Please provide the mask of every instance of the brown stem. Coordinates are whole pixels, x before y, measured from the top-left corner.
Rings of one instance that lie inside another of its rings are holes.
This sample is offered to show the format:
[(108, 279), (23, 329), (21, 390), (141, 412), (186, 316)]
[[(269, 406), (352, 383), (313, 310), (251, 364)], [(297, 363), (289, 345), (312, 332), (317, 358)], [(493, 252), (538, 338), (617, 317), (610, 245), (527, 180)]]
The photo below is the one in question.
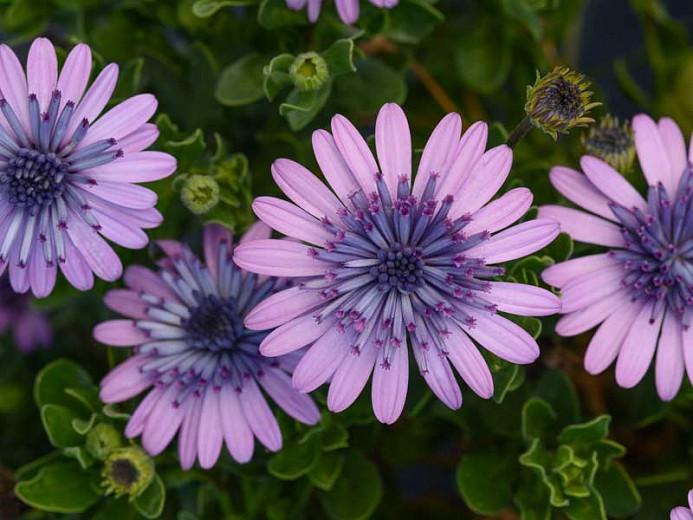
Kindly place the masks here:
[(459, 112), (458, 107), (438, 82), (428, 71), (423, 65), (414, 58), (411, 58), (409, 62), (409, 67), (414, 73), (434, 99), (445, 112)]

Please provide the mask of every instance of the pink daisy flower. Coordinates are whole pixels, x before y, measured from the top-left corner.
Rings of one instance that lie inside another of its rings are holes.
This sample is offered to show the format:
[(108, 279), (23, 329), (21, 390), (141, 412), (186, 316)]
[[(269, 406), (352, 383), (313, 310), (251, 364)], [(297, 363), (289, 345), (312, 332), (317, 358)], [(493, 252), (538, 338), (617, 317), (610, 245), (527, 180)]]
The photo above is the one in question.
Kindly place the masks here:
[(559, 165), (550, 171), (550, 180), (559, 192), (586, 211), (555, 205), (540, 207), (539, 217), (555, 219), (574, 240), (609, 248), (608, 252), (576, 258), (550, 267), (543, 272), (545, 282), (561, 288), (563, 316), (557, 324), (557, 333), (564, 336), (577, 335), (599, 325), (587, 348), (584, 368), (593, 375), (602, 372), (616, 359), (616, 381), (622, 387), (631, 388), (640, 382), (654, 357), (657, 392), (663, 400), (670, 400), (676, 395), (681, 385), (685, 366), (693, 379), (693, 334), (689, 329), (693, 312), (693, 236), (691, 200), (693, 192), (692, 148), (687, 158), (684, 138), (678, 126), (669, 118), (654, 121), (643, 113), (633, 118), (635, 145), (640, 164), (649, 187), (646, 199), (622, 176), (602, 160), (589, 156), (581, 158), (582, 173)]
[[(353, 24), (358, 20), (360, 12), (359, 0), (335, 0), (336, 7), (340, 18), (345, 24)], [(287, 5), (290, 9), (297, 10), (301, 10), (307, 6), (308, 16), (311, 23), (316, 22), (319, 16), (323, 0), (286, 0)], [(381, 8), (391, 8), (396, 6), (400, 0), (369, 0), (370, 3)]]
[(402, 411), (408, 389), (409, 342), (420, 372), (434, 393), (453, 410), (461, 406), (462, 396), (450, 363), (477, 394), (488, 399), (493, 393), (492, 375), (475, 342), (494, 354), (513, 363), (531, 363), (540, 354), (536, 342), (525, 330), (497, 312), (536, 316), (557, 313), (560, 301), (551, 293), (537, 287), (493, 280), (504, 273), (499, 264), (533, 253), (551, 242), (558, 235), (558, 225), (553, 220), (533, 220), (512, 226), (531, 207), (532, 195), (526, 188), (515, 188), (493, 202), (489, 202), (507, 179), (513, 154), (505, 144), (486, 151), (487, 125), (477, 121), (461, 136), (461, 116), (451, 113), (438, 124), (425, 147), (412, 188), (412, 143), (406, 116), (399, 106), (387, 103), (380, 111), (376, 124), (377, 162), (357, 129), (340, 114), (332, 118), (332, 134), (320, 129), (313, 134), (313, 148), (319, 164), (333, 192), (300, 164), (281, 158), (272, 165), (273, 179), (293, 203), (265, 196), (254, 200), (253, 210), (267, 225), (296, 240), (258, 240), (236, 248), (235, 263), (252, 272), (297, 278), (299, 285), (277, 293), (258, 305), (246, 318), (246, 327), (259, 331), (279, 327), (262, 341), (260, 352), (273, 357), (310, 345), (293, 374), (293, 384), (303, 392), (310, 392), (329, 380), (328, 408), (339, 412), (353, 403), (373, 373), (372, 400), (375, 415), (383, 423), (394, 423)]
[[(276, 279), (243, 272), (232, 262), (233, 238), (228, 231), (217, 225), (208, 225), (204, 232), (204, 264), (185, 246), (173, 241), (158, 242), (166, 254), (157, 273), (140, 266), (128, 267), (124, 279), (128, 289), (110, 291), (105, 298), (105, 305), (129, 318), (101, 323), (94, 329), (94, 336), (99, 342), (118, 347), (135, 347), (135, 355), (111, 371), (101, 382), (100, 398), (107, 403), (123, 402), (149, 389), (128, 423), (125, 432), (130, 438), (142, 435), (142, 446), (152, 455), (160, 454), (179, 431), (178, 450), (181, 466), (185, 469), (192, 467), (197, 459), (204, 469), (213, 466), (219, 457), (224, 441), (233, 459), (245, 463), (252, 457), (255, 437), (272, 452), (282, 447), (281, 431), (260, 387), (288, 414), (307, 425), (318, 422), (320, 414), (312, 400), (292, 388), (289, 374), (295, 364), (296, 356), (268, 359), (258, 354), (258, 346), (268, 333), (246, 330), (242, 321), (249, 310), (286, 283)], [(270, 231), (263, 223), (257, 223), (240, 239), (241, 244), (269, 237)]]
[(93, 286), (93, 274), (109, 282), (120, 277), (123, 268), (118, 257), (102, 236), (124, 247), (141, 248), (147, 244), (147, 235), (141, 230), (158, 226), (163, 219), (154, 207), (158, 198), (155, 193), (135, 184), (164, 178), (175, 170), (176, 160), (168, 154), (144, 150), (157, 139), (158, 129), (147, 122), (156, 111), (157, 101), (151, 94), (138, 95), (126, 100), (99, 116), (113, 93), (118, 75), (118, 65), (110, 64), (98, 75), (90, 88), (86, 89), (92, 66), (91, 49), (82, 43), (71, 50), (59, 74), (54, 47), (48, 39), (38, 38), (32, 44), (28, 55), (26, 75), (15, 53), (7, 45), (0, 45), (0, 255), (0, 274), (8, 268), (12, 288), (20, 293), (30, 290), (38, 297), (47, 296), (53, 289), (58, 268), (73, 286), (86, 291)]
[(672, 509), (670, 516), (670, 520), (693, 520), (693, 489), (688, 494), (688, 507), (683, 507), (679, 506)]
[(45, 314), (31, 307), (31, 297), (26, 294), (17, 294), (12, 289), (6, 275), (0, 278), (0, 335), (11, 330), (14, 342), (22, 352), (28, 353), (40, 347), (46, 347), (51, 344), (53, 336), (51, 324)]

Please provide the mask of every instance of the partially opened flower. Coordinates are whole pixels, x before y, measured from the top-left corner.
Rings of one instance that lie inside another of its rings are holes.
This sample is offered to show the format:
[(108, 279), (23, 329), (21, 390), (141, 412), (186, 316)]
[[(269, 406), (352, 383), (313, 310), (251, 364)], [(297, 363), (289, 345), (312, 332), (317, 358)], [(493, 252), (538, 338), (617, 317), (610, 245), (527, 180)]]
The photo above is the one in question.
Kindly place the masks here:
[(583, 173), (564, 167), (554, 167), (550, 173), (551, 182), (565, 197), (587, 211), (554, 205), (540, 207), (540, 217), (559, 220), (563, 230), (577, 241), (607, 247), (608, 252), (581, 257), (551, 266), (542, 274), (545, 281), (561, 289), (563, 318), (557, 324), (557, 333), (566, 336), (576, 335), (600, 325), (589, 344), (585, 359), (585, 368), (591, 373), (601, 373), (616, 359), (616, 381), (621, 387), (631, 388), (641, 381), (656, 353), (655, 370), (657, 391), (662, 399), (671, 400), (681, 386), (685, 366), (693, 380), (693, 334), (689, 329), (693, 312), (693, 212), (691, 201), (693, 193), (692, 148), (687, 159), (684, 138), (678, 126), (669, 117), (654, 122), (649, 116), (640, 114), (633, 119), (635, 144), (639, 162), (649, 187), (646, 199), (608, 164), (594, 157), (584, 156), (581, 161)]
[(688, 494), (688, 507), (675, 507), (671, 512), (670, 516), (670, 520), (693, 520), (693, 489)]
[[(358, 20), (360, 12), (360, 0), (335, 0), (336, 7), (340, 18), (344, 23), (349, 24), (355, 23)], [(290, 9), (301, 10), (307, 6), (308, 17), (311, 22), (316, 22), (319, 16), (323, 0), (286, 0), (287, 5)], [(400, 0), (369, 0), (370, 3), (381, 8), (392, 8), (398, 4)]]
[(504, 273), (498, 264), (527, 255), (549, 244), (558, 234), (558, 225), (550, 220), (534, 220), (512, 226), (530, 207), (532, 196), (528, 189), (518, 188), (489, 203), (509, 175), (513, 154), (505, 144), (486, 151), (487, 124), (475, 123), (461, 136), (461, 116), (449, 113), (437, 126), (424, 149), (412, 189), (412, 148), (407, 119), (399, 105), (387, 104), (380, 110), (376, 125), (377, 162), (355, 127), (339, 114), (332, 119), (332, 134), (319, 130), (312, 135), (315, 156), (333, 192), (301, 165), (287, 159), (276, 160), (271, 171), (276, 182), (293, 203), (265, 196), (254, 200), (253, 209), (266, 224), (298, 241), (260, 240), (238, 246), (234, 257), (237, 264), (256, 273), (296, 278), (299, 285), (281, 291), (262, 302), (246, 318), (246, 327), (260, 331), (277, 327), (261, 344), (260, 352), (275, 357), (311, 344), (294, 371), (293, 382), (298, 389), (308, 393), (329, 380), (328, 407), (337, 412), (352, 405), (373, 372), (372, 401), (377, 419), (388, 424), (398, 419), (406, 399), (410, 342), (419, 370), (435, 394), (451, 408), (459, 408), (463, 399), (450, 362), (474, 391), (487, 398), (493, 394), (493, 381), (486, 363), (472, 340), (502, 358), (514, 363), (530, 363), (540, 354), (536, 342), (525, 330), (500, 314), (543, 315), (558, 312), (558, 298), (538, 287), (493, 280)]
[[(263, 395), (261, 388), (287, 413), (301, 422), (314, 425), (319, 419), (319, 412), (310, 398), (293, 389), (289, 374), (295, 363), (294, 355), (270, 360), (258, 354), (258, 346), (268, 333), (248, 331), (242, 323), (247, 311), (282, 285), (281, 281), (244, 272), (232, 262), (233, 240), (230, 233), (219, 225), (207, 225), (204, 234), (204, 264), (187, 247), (177, 242), (165, 241), (158, 243), (166, 254), (157, 273), (140, 266), (129, 266), (124, 277), (127, 289), (110, 291), (105, 298), (105, 305), (129, 318), (101, 323), (94, 330), (95, 338), (105, 344), (120, 347), (135, 347), (135, 355), (111, 371), (102, 381), (100, 397), (106, 403), (123, 402), (149, 389), (128, 423), (125, 433), (130, 438), (142, 435), (142, 445), (152, 456), (161, 453), (179, 431), (178, 452), (182, 468), (192, 468), (197, 457), (202, 468), (210, 468), (217, 461), (224, 441), (233, 458), (244, 463), (252, 457), (255, 437), (271, 451), (281, 449), (282, 439), (278, 423)], [(267, 238), (271, 230), (259, 222), (246, 233), (240, 243)]]
[(52, 341), (52, 328), (47, 316), (39, 310), (31, 307), (31, 296), (26, 294), (17, 294), (11, 288), (8, 277), (5, 275), (0, 278), (0, 335), (11, 330), (14, 342), (21, 352), (29, 353), (39, 347), (47, 347)]
[(101, 115), (113, 92), (118, 75), (116, 64), (106, 66), (87, 90), (92, 65), (91, 50), (81, 43), (69, 53), (59, 75), (55, 49), (49, 40), (40, 37), (33, 42), (28, 55), (26, 75), (14, 52), (7, 45), (0, 45), (0, 160), (0, 274), (9, 267), (11, 285), (16, 292), (31, 291), (41, 298), (52, 291), (59, 268), (71, 284), (82, 290), (92, 288), (94, 275), (111, 282), (121, 276), (122, 266), (118, 257), (102, 236), (124, 247), (141, 248), (147, 244), (147, 235), (141, 230), (157, 226), (163, 218), (154, 207), (157, 199), (156, 193), (134, 184), (161, 179), (175, 171), (176, 160), (168, 154), (144, 150), (156, 140), (159, 131), (147, 122), (155, 112), (157, 101), (151, 94), (137, 95), (122, 102)]

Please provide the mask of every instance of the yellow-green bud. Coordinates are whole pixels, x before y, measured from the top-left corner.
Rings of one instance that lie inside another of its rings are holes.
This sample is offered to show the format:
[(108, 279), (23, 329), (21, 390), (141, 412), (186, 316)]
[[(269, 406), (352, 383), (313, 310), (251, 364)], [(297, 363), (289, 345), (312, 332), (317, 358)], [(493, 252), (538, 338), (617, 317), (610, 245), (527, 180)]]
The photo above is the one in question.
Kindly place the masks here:
[(289, 72), (294, 84), (299, 90), (306, 91), (316, 90), (322, 86), (329, 77), (329, 71), (327, 63), (320, 55), (315, 52), (307, 52), (297, 56), (289, 69)]
[(104, 460), (112, 451), (122, 446), (122, 437), (119, 431), (110, 424), (106, 423), (99, 423), (91, 429), (87, 435), (86, 442), (86, 448), (91, 455), (100, 460)]
[(572, 71), (567, 67), (556, 67), (553, 71), (543, 76), (537, 75), (537, 79), (534, 85), (527, 88), (527, 99), (525, 110), (532, 124), (556, 139), (558, 133), (566, 133), (574, 127), (585, 127), (595, 121), (587, 115), (591, 109), (602, 104), (597, 102), (591, 102), (592, 92), (588, 91), (590, 84), (582, 74)]
[(216, 180), (210, 176), (197, 174), (187, 177), (181, 190), (181, 200), (188, 210), (197, 215), (202, 215), (207, 213), (215, 207), (219, 201), (219, 186)]
[(591, 127), (582, 137), (582, 143), (586, 153), (597, 157), (605, 161), (618, 171), (624, 174), (630, 171), (634, 163), (636, 153), (635, 148), (633, 131), (628, 121), (620, 124), (619, 119), (610, 115), (605, 115), (598, 124)]
[(142, 449), (136, 446), (121, 447), (111, 452), (105, 460), (102, 475), (103, 479), (102, 484), (108, 494), (113, 494), (117, 497), (128, 495), (134, 498), (143, 492), (150, 484), (154, 476), (155, 471), (153, 459), (146, 454)]

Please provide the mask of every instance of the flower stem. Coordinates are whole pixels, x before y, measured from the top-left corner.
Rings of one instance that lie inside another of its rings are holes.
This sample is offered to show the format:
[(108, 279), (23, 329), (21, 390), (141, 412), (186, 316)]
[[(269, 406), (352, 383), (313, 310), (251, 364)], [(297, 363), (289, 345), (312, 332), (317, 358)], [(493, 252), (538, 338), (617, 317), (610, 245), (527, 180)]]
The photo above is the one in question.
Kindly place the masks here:
[(458, 107), (438, 82), (420, 62), (414, 58), (411, 58), (409, 62), (409, 67), (421, 82), (441, 108), (447, 112), (459, 112)]
[(514, 129), (509, 136), (506, 143), (510, 148), (514, 148), (517, 143), (521, 140), (532, 130), (533, 126), (528, 116), (525, 116), (520, 122)]

